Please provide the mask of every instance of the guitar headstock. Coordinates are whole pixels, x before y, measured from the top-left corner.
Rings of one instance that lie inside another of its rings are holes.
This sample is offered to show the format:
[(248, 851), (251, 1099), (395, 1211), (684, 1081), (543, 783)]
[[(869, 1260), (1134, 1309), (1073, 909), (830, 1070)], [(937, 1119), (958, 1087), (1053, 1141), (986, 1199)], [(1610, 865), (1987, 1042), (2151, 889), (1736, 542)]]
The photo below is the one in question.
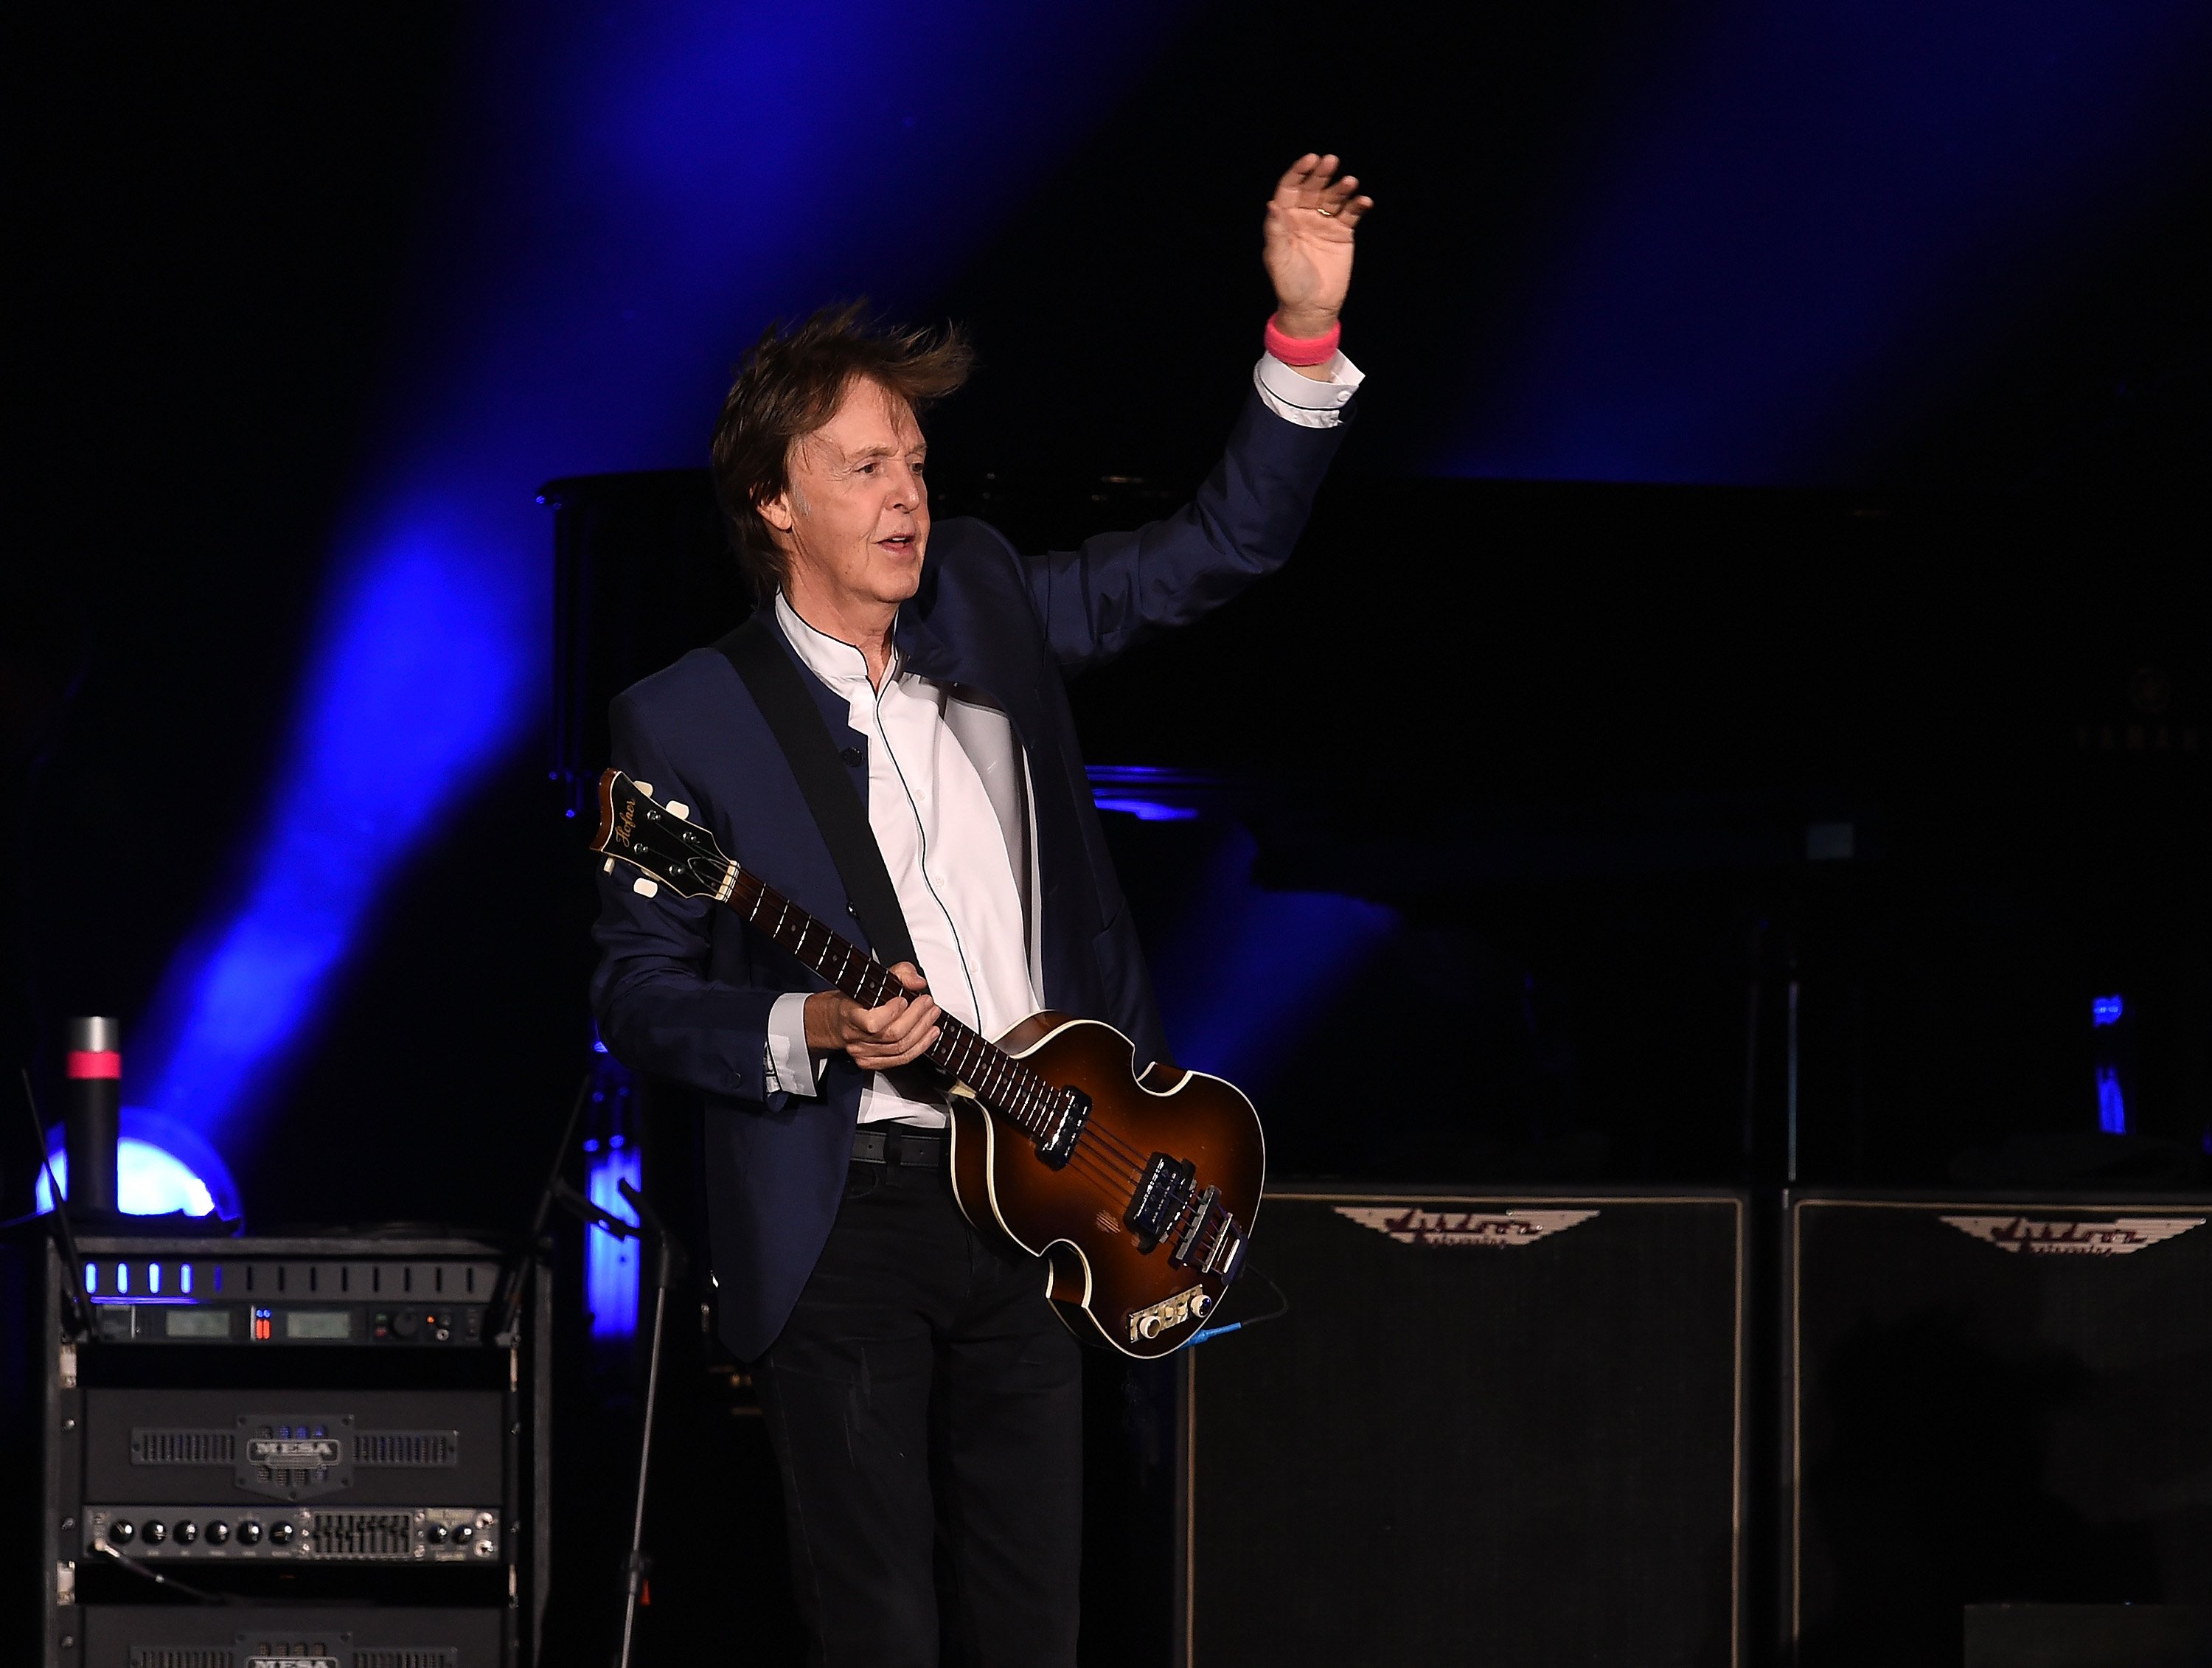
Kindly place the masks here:
[(655, 883), (667, 886), (684, 898), (728, 898), (738, 869), (705, 829), (686, 819), (685, 807), (672, 801), (665, 805), (651, 798), (652, 784), (637, 782), (623, 771), (611, 768), (602, 772), (599, 791), (600, 817), (592, 849), (606, 855), (610, 871), (617, 860), (636, 867), (647, 878), (638, 882), (641, 892)]

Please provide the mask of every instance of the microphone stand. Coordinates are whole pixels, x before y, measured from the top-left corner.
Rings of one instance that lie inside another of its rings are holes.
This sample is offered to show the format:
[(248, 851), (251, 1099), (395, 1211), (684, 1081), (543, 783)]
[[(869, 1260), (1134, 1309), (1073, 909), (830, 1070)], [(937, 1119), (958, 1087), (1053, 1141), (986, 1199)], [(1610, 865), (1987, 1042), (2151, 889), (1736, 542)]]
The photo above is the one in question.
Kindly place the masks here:
[(643, 1547), (648, 1480), (669, 1294), (682, 1280), (688, 1259), (672, 1232), (643, 1196), (623, 1179), (617, 1182), (618, 1190), (639, 1216), (635, 1226), (602, 1208), (557, 1174), (548, 1189), (551, 1197), (586, 1223), (623, 1239), (652, 1239), (654, 1254), (655, 1297), (635, 1495), (632, 1535), (624, 1566), (625, 1605), (616, 1668), (630, 1668), (636, 1614), (651, 1564)]
[(34, 1141), (53, 1202), (52, 1214), (62, 1257), (61, 1294), (63, 1306), (62, 1336), (69, 1342), (88, 1342), (94, 1335), (91, 1305), (82, 1282), (82, 1263), (64, 1193), (55, 1176), (46, 1149), (45, 1128), (27, 1067), (20, 1072), (24, 1100), (32, 1122)]
[(593, 1076), (587, 1073), (580, 1082), (559, 1141), (555, 1148), (546, 1184), (541, 1190), (528, 1231), (516, 1245), (511, 1258), (501, 1272), (501, 1289), (493, 1306), (494, 1323), (488, 1330), (489, 1341), (499, 1348), (512, 1348), (515, 1342), (525, 1290), (532, 1275), (549, 1214), (562, 1186), (561, 1173), (583, 1109), (592, 1088)]

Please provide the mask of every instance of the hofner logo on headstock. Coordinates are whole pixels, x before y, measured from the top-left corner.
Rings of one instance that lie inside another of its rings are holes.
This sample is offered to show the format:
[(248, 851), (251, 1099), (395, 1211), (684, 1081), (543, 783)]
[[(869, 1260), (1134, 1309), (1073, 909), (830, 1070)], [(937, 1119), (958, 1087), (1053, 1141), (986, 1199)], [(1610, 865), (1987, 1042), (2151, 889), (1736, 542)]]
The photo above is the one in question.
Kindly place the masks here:
[(2119, 1218), (2104, 1221), (2087, 1221), (2075, 1218), (2041, 1218), (2014, 1215), (1943, 1215), (1940, 1220), (1965, 1233), (2008, 1251), (2099, 1256), (2126, 1255), (2175, 1237), (2203, 1224), (2206, 1218)]
[(1488, 1246), (1524, 1245), (1595, 1217), (1597, 1210), (1557, 1209), (1509, 1210), (1499, 1212), (1425, 1210), (1419, 1208), (1336, 1206), (1337, 1214), (1406, 1244), (1441, 1246), (1479, 1245)]

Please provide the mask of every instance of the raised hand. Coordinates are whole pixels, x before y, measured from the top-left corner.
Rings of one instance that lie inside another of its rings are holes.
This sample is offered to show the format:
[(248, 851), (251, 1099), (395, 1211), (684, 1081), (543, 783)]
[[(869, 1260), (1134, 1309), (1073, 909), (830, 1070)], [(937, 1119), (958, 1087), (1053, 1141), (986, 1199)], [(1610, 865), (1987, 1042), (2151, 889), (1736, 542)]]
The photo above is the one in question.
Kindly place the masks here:
[(1337, 177), (1338, 156), (1308, 154), (1291, 165), (1278, 183), (1266, 211), (1262, 259), (1277, 293), (1279, 326), (1286, 335), (1303, 339), (1324, 335), (1335, 322), (1349, 287), (1355, 227), (1374, 204), (1369, 197), (1354, 194), (1358, 180), (1350, 174)]

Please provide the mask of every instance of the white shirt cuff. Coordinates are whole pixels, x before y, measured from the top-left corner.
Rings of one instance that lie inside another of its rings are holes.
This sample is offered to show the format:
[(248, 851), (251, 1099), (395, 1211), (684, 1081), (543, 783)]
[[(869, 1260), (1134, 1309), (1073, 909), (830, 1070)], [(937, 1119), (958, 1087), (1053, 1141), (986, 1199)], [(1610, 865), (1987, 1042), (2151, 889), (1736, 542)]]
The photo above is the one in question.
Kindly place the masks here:
[(1262, 354), (1254, 373), (1255, 384), (1264, 403), (1278, 416), (1301, 426), (1326, 429), (1340, 425), (1340, 411), (1363, 382), (1364, 374), (1340, 350), (1328, 363), (1328, 380), (1312, 380), (1270, 354)]
[(769, 1090), (811, 1099), (817, 1092), (816, 1063), (805, 1046), (804, 1010), (807, 992), (791, 992), (778, 995), (771, 1008), (769, 1020), (765, 1063)]

